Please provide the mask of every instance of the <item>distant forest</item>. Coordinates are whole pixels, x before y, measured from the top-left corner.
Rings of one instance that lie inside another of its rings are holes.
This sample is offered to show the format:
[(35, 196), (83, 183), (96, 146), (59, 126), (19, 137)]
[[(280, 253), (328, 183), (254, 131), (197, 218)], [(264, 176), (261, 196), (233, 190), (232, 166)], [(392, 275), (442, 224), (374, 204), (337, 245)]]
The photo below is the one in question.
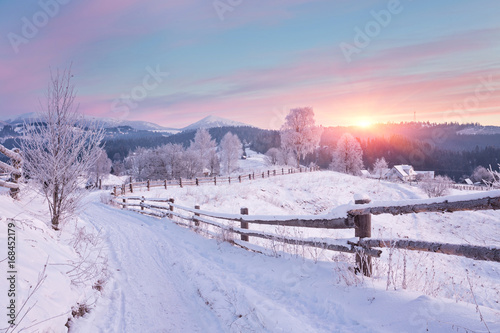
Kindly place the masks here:
[[(357, 138), (363, 150), (364, 167), (370, 169), (377, 158), (384, 157), (390, 166), (397, 164), (412, 164), (416, 170), (432, 170), (441, 175), (447, 175), (457, 181), (469, 176), (477, 166), (498, 168), (500, 161), (500, 134), (482, 135), (461, 135), (456, 133), (461, 130), (473, 127), (481, 128), (479, 124), (458, 124), (454, 123), (440, 124), (412, 122), (408, 123), (394, 123), (373, 125), (368, 128), (350, 127), (330, 127), (324, 128), (319, 148), (302, 162), (305, 164), (314, 163), (323, 168), (328, 168), (337, 141), (343, 133), (348, 132)], [(138, 147), (153, 148), (169, 143), (181, 144), (186, 148), (194, 138), (195, 131), (187, 131), (172, 135), (156, 132), (134, 130), (130, 127), (108, 128), (104, 148), (112, 161), (122, 161), (132, 151)], [(259, 129), (254, 127), (221, 127), (209, 129), (210, 134), (218, 143), (227, 132), (237, 134), (245, 147), (260, 153), (266, 153), (271, 147), (280, 147), (279, 131)], [(8, 149), (18, 145), (16, 134), (9, 125), (0, 130), (0, 138)], [(5, 156), (0, 156), (1, 160), (6, 161)]]

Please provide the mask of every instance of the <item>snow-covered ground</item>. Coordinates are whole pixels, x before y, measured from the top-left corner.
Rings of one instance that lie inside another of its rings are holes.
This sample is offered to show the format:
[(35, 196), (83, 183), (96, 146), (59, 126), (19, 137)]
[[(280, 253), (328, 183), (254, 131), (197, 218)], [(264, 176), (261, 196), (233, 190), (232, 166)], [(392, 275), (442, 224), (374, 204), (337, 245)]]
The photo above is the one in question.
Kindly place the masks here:
[[(109, 273), (100, 298), (91, 312), (73, 321), (72, 331), (79, 332), (435, 332), (500, 332), (500, 268), (499, 264), (437, 254), (383, 249), (383, 257), (374, 260), (374, 278), (364, 278), (352, 272), (353, 255), (276, 245), (264, 254), (247, 251), (220, 240), (206, 238), (167, 219), (158, 219), (123, 210), (102, 202), (103, 192), (93, 192), (79, 217), (78, 226), (99, 234), (108, 257), (107, 265)], [(355, 193), (366, 193), (375, 201), (390, 201), (425, 198), (425, 194), (416, 187), (349, 176), (332, 172), (314, 172), (275, 177), (238, 184), (176, 188), (139, 193), (148, 197), (174, 197), (177, 204), (192, 207), (197, 203), (205, 210), (228, 213), (239, 213), (240, 207), (248, 207), (251, 214), (307, 215), (327, 213), (337, 206), (351, 203)], [(373, 236), (421, 239), (500, 247), (500, 212), (481, 211), (446, 214), (428, 213), (398, 216), (380, 215), (372, 217)], [(69, 232), (76, 226), (67, 225), (60, 234), (50, 230), (40, 220), (46, 220), (41, 203), (24, 194), (21, 202), (15, 203), (6, 196), (0, 196), (0, 222), (5, 225), (6, 217), (16, 216), (24, 222), (20, 234), (19, 276), (33, 284), (49, 253), (49, 262), (60, 263), (78, 260)], [(72, 285), (64, 265), (48, 265), (51, 273), (34, 299), (38, 301), (28, 320), (44, 320), (68, 310), (80, 301), (93, 305), (89, 288)], [(293, 236), (339, 238), (353, 237), (353, 230), (324, 231), (318, 234), (308, 230), (294, 231), (271, 227), (267, 231)], [(47, 321), (36, 328), (50, 328), (55, 332), (64, 332), (67, 317)]]

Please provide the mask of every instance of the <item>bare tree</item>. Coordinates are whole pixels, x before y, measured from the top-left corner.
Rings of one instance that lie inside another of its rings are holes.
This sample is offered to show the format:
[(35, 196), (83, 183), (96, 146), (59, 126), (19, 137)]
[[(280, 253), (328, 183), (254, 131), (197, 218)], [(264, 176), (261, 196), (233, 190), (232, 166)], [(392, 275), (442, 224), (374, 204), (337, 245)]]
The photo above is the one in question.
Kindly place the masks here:
[(229, 174), (235, 170), (237, 166), (237, 162), (240, 157), (243, 153), (242, 144), (237, 135), (235, 135), (230, 132), (228, 132), (223, 138), (220, 143), (220, 147), (221, 159), (226, 173)]
[(322, 129), (319, 127), (315, 126), (314, 113), (312, 107), (305, 107), (292, 109), (286, 117), (286, 121), (282, 126), (280, 132), (281, 144), (285, 149), (289, 149), (294, 152), (298, 168), (300, 165), (300, 159), (305, 157), (308, 153), (312, 153), (314, 149), (319, 143), (321, 137)]
[(330, 166), (333, 170), (349, 174), (355, 175), (359, 174), (363, 167), (362, 156), (363, 152), (359, 143), (351, 134), (345, 132), (341, 137), (337, 143), (337, 147), (334, 152), (332, 162)]
[(25, 132), (21, 143), (24, 160), (24, 170), (31, 180), (46, 197), (50, 211), (52, 227), (58, 231), (61, 220), (76, 210), (85, 193), (81, 187), (81, 181), (95, 164), (100, 154), (100, 144), (104, 135), (103, 129), (93, 129), (90, 123), (87, 123), (79, 113), (74, 105), (75, 95), (74, 87), (71, 82), (71, 68), (61, 72), (51, 73), (51, 78), (48, 86), (46, 104), (42, 106), (39, 123), (25, 124)]
[(384, 157), (378, 159), (374, 162), (373, 169), (373, 174), (380, 180), (384, 175), (388, 168), (388, 165)]

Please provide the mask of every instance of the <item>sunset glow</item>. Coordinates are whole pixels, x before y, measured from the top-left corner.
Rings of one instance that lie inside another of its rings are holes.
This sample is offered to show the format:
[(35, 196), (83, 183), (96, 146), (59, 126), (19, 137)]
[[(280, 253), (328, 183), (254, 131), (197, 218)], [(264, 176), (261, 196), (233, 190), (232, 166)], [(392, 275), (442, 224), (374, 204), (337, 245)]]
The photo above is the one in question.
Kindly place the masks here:
[[(296, 0), (272, 2), (232, 2), (223, 12), (214, 8), (211, 1), (182, 1), (96, 0), (64, 2), (50, 16), (37, 0), (0, 2), (0, 55), (0, 119), (38, 110), (50, 73), (49, 68), (63, 68), (72, 65), (80, 111), (91, 116), (146, 120), (170, 127), (182, 127), (211, 114), (265, 128), (280, 128), (275, 119), (283, 119), (282, 110), (311, 105), (319, 124), (371, 126), (367, 120), (355, 121), (371, 109), (377, 122), (412, 121), (416, 110), (418, 120), (436, 122), (479, 122), (485, 125), (500, 125), (500, 64), (497, 59), (499, 53), (500, 7), (497, 1), (489, 0), (480, 2), (456, 1), (433, 2), (401, 1), (387, 24), (379, 25), (371, 14), (386, 10), (387, 2), (357, 1)], [(376, 25), (381, 32), (365, 34), (365, 27)], [(48, 21), (35, 27), (33, 21), (46, 16)], [(443, 20), (451, 10), (454, 20)]]

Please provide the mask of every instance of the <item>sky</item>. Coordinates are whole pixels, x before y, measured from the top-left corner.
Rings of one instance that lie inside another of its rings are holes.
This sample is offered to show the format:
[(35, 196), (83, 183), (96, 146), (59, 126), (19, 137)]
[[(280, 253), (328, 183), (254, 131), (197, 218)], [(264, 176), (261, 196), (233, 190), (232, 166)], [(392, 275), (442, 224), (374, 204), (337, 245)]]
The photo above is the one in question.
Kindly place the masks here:
[(319, 0), (150, 0), (146, 1), (132, 0), (32, 0), (16, 1), (0, 0), (0, 119), (41, 110), (51, 73), (71, 66), (79, 110), (87, 116), (149, 121), (168, 127), (184, 127), (208, 115), (215, 115), (263, 128), (278, 129), (291, 108), (313, 106), (316, 122), (325, 126), (358, 125), (380, 122), (423, 121), (440, 122), (478, 122), (484, 125), (500, 125), (500, 3), (496, 0), (473, 1), (447, 0), (438, 1), (406, 0), (375, 1)]

